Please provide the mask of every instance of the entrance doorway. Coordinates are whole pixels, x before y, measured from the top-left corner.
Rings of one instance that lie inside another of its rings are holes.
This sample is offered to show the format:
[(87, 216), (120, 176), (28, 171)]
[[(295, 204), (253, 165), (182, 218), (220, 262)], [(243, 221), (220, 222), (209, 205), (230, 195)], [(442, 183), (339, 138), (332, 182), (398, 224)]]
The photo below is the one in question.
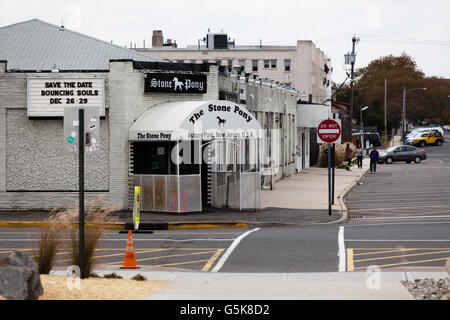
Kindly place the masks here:
[(211, 161), (212, 156), (211, 141), (207, 141), (203, 140), (201, 148), (201, 179), (202, 207), (204, 208), (211, 207), (211, 193), (212, 165), (211, 167), (212, 159)]
[(302, 152), (301, 150), (302, 154), (302, 170), (305, 169), (306, 165), (305, 164), (305, 158), (306, 158), (305, 154), (306, 138), (305, 133), (302, 133)]

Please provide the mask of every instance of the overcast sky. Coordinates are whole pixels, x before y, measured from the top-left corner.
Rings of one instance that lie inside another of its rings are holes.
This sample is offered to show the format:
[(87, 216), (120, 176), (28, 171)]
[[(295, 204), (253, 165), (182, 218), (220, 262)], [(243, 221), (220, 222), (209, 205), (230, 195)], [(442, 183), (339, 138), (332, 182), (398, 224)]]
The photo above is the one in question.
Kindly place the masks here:
[(161, 28), (165, 39), (169, 38), (177, 41), (179, 47), (197, 43), (198, 39), (205, 36), (209, 27), (211, 31), (226, 32), (238, 45), (247, 44), (259, 44), (260, 38), (264, 44), (295, 45), (296, 40), (313, 40), (332, 60), (334, 70), (333, 77), (334, 82), (342, 82), (346, 77), (344, 69), (344, 54), (351, 50), (351, 38), (354, 33), (361, 39), (356, 48), (357, 54), (356, 68), (366, 66), (371, 60), (389, 54), (400, 55), (403, 51), (413, 57), (422, 71), (428, 76), (450, 78), (450, 25), (449, 20), (450, 0), (382, 0), (378, 1), (350, 0), (339, 1), (333, 0), (306, 1), (296, 0), (259, 1), (247, 0), (211, 0), (207, 1), (195, 0), (138, 1), (76, 0), (69, 1), (55, 0), (0, 0), (0, 27), (35, 18), (59, 25), (64, 22), (65, 27), (103, 40), (127, 46), (132, 42), (141, 48), (144, 38), (147, 46), (151, 45), (152, 30)]

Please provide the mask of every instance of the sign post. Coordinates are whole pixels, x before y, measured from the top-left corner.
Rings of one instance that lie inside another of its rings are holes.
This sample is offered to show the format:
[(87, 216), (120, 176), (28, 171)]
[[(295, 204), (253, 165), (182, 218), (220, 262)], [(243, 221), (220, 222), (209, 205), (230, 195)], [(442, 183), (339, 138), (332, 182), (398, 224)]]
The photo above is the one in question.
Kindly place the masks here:
[(85, 241), (84, 232), (84, 109), (80, 108), (78, 111), (79, 129), (78, 135), (79, 151), (79, 253), (80, 271), (80, 275), (81, 279), (85, 279), (85, 274), (84, 247), (84, 239)]
[(79, 258), (80, 276), (82, 280), (87, 276), (85, 273), (85, 260), (84, 262), (85, 242), (84, 229), (85, 225), (84, 216), (84, 159), (85, 150), (94, 152), (99, 150), (99, 128), (100, 122), (99, 118), (100, 112), (100, 108), (96, 107), (64, 107), (64, 141), (65, 151), (71, 153), (79, 152), (79, 239)]
[(334, 195), (332, 195), (332, 179), (331, 175), (332, 155), (332, 151), (331, 144), (337, 143), (341, 142), (341, 119), (326, 119), (318, 122), (317, 133), (317, 143), (322, 144), (327, 143), (328, 169), (328, 213), (331, 217), (332, 213), (332, 207), (333, 199)]

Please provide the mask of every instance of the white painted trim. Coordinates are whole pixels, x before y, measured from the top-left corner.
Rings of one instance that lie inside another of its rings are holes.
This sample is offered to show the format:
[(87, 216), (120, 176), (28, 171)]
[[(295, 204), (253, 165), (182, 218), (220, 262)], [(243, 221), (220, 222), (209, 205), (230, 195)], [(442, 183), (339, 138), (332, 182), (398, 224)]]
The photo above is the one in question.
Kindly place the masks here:
[(345, 272), (346, 270), (346, 252), (345, 248), (344, 231), (344, 226), (340, 226), (339, 228), (338, 237), (338, 244), (339, 250), (338, 254), (339, 258), (339, 272)]
[(250, 234), (254, 232), (259, 230), (261, 228), (256, 228), (251, 230), (250, 230), (242, 234), (233, 241), (233, 242), (227, 250), (222, 256), (221, 258), (215, 266), (211, 271), (212, 272), (218, 272), (222, 267), (230, 255), (237, 246), (242, 239), (243, 239)]

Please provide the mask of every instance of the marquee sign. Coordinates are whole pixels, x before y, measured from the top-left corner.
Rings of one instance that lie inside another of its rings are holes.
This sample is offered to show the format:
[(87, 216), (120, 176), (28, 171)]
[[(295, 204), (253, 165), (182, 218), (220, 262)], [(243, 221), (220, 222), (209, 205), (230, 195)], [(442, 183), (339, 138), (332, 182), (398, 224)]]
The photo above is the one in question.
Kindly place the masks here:
[(151, 92), (168, 93), (181, 94), (185, 93), (192, 94), (203, 94), (207, 92), (207, 79), (206, 75), (192, 74), (168, 73), (146, 73), (146, 76), (144, 84), (144, 92)]
[(64, 77), (46, 78), (37, 77), (35, 78), (27, 78), (27, 113), (29, 117), (64, 117), (64, 107), (68, 106), (83, 107), (100, 107), (100, 116), (105, 116), (105, 105), (104, 82), (104, 78), (62, 78)]

